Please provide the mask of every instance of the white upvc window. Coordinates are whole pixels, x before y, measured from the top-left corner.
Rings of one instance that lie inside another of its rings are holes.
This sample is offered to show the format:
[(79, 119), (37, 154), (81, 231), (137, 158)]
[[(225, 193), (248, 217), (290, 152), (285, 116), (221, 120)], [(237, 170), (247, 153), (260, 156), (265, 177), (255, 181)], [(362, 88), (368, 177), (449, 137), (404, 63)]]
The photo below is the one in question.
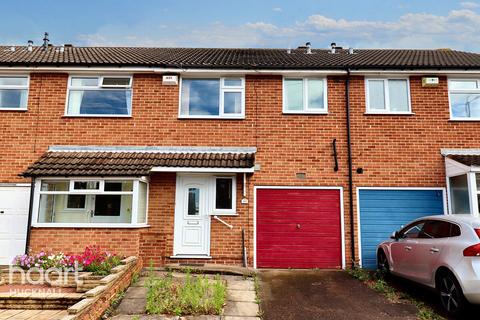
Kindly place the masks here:
[(366, 81), (366, 113), (371, 114), (411, 114), (410, 90), (409, 85), (409, 78), (368, 78)]
[(242, 77), (222, 77), (220, 78), (182, 78), (180, 84), (179, 118), (214, 118), (243, 119), (245, 116), (245, 79)]
[(53, 177), (37, 179), (35, 187), (33, 214), (33, 226), (44, 227), (131, 227), (146, 226), (148, 205), (148, 180), (141, 178), (110, 178), (106, 179), (92, 178), (69, 179)]
[(283, 113), (295, 113), (318, 114), (324, 114), (328, 112), (327, 103), (327, 78), (283, 78)]
[(449, 90), (450, 110), (451, 120), (480, 120), (480, 79), (449, 79), (448, 84)]
[(68, 82), (68, 91), (65, 115), (70, 116), (119, 117), (130, 117), (132, 112), (132, 76), (92, 76), (86, 75), (84, 76), (70, 76)]
[(29, 77), (25, 75), (6, 75), (4, 76), (0, 76), (0, 110), (24, 111), (27, 110), (28, 97), (29, 81)]
[(236, 215), (236, 176), (215, 176), (214, 179), (214, 214), (219, 215)]

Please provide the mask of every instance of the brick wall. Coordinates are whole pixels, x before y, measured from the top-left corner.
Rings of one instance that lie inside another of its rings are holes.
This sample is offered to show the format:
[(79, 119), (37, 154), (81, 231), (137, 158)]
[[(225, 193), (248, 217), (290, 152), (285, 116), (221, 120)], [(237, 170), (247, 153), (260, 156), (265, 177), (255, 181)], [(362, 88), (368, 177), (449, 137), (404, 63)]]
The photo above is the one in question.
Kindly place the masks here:
[[(282, 115), (282, 78), (278, 76), (246, 76), (246, 120), (178, 120), (178, 86), (162, 86), (160, 75), (135, 75), (133, 85), (133, 116), (129, 118), (64, 117), (68, 75), (64, 74), (31, 74), (28, 112), (1, 112), (0, 123), (4, 133), (0, 136), (0, 182), (18, 182), (27, 181), (16, 176), (52, 145), (72, 145), (253, 146), (258, 148), (256, 160), (262, 169), (249, 177), (247, 191), (248, 205), (237, 204), (240, 216), (224, 218), (236, 227), (231, 231), (213, 219), (211, 248), (215, 263), (241, 263), (241, 227), (246, 229), (250, 264), (253, 256), (253, 185), (340, 186), (344, 188), (344, 200), (347, 264), (350, 259), (348, 179), (346, 148), (345, 82), (343, 77), (328, 77), (328, 115)], [(354, 186), (445, 186), (444, 164), (439, 152), (441, 147), (479, 147), (476, 122), (449, 122), (448, 96), (446, 78), (442, 77), (438, 88), (421, 88), (421, 77), (410, 77), (412, 108), (415, 115), (365, 115), (365, 97), (364, 78), (352, 77), (351, 86), (352, 131), (354, 170), (361, 166), (364, 170), (363, 174), (354, 173)], [(167, 258), (173, 253), (173, 234), (175, 174), (155, 174), (151, 176), (149, 219), (150, 229), (35, 229), (32, 234), (32, 249), (39, 249), (47, 244), (52, 249), (70, 247), (76, 250), (93, 241), (123, 247), (128, 254), (137, 252), (146, 259), (152, 259), (156, 264), (175, 262)], [(333, 139), (337, 140), (339, 171), (335, 172), (331, 145)], [(239, 175), (237, 183), (240, 201), (243, 176)], [(306, 173), (306, 179), (298, 179), (295, 173)]]

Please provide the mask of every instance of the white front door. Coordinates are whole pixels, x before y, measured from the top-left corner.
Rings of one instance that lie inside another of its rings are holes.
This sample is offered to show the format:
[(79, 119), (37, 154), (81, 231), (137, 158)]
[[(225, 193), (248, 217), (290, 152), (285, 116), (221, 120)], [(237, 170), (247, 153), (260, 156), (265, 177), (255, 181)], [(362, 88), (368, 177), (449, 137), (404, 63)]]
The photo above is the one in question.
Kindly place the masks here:
[(15, 256), (25, 252), (26, 237), (27, 231), (28, 215), (30, 188), (28, 187), (0, 187), (0, 265), (6, 265), (10, 264)]
[(176, 200), (174, 235), (174, 256), (208, 256), (210, 248), (210, 238), (209, 193), (209, 185), (207, 176), (185, 175), (177, 175)]

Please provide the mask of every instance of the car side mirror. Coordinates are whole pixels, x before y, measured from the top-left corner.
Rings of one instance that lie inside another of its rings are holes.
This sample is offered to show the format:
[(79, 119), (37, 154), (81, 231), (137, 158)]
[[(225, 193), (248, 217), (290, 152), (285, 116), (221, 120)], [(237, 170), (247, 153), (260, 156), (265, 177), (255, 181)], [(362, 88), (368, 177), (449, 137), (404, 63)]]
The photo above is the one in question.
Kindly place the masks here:
[(395, 240), (399, 240), (400, 236), (398, 231), (394, 231), (391, 236), (390, 238)]

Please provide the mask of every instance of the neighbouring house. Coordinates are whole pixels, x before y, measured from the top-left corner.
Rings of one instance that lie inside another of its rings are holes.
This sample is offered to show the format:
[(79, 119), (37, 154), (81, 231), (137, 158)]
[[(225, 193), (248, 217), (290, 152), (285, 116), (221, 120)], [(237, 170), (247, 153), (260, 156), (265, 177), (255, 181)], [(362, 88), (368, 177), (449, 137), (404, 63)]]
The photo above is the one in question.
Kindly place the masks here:
[(147, 263), (211, 263), (286, 268), (342, 268), (356, 261), (367, 267), (375, 267), (375, 246), (406, 222), (423, 215), (468, 213), (478, 216), (480, 155), (480, 54), (443, 49), (433, 50), (344, 49), (334, 46), (330, 49), (312, 49), (309, 45), (295, 49), (152, 48), (43, 46), (0, 46), (0, 264), (8, 264), (16, 254), (43, 249), (68, 252), (81, 251), (86, 245), (97, 244), (120, 253), (139, 256)]

